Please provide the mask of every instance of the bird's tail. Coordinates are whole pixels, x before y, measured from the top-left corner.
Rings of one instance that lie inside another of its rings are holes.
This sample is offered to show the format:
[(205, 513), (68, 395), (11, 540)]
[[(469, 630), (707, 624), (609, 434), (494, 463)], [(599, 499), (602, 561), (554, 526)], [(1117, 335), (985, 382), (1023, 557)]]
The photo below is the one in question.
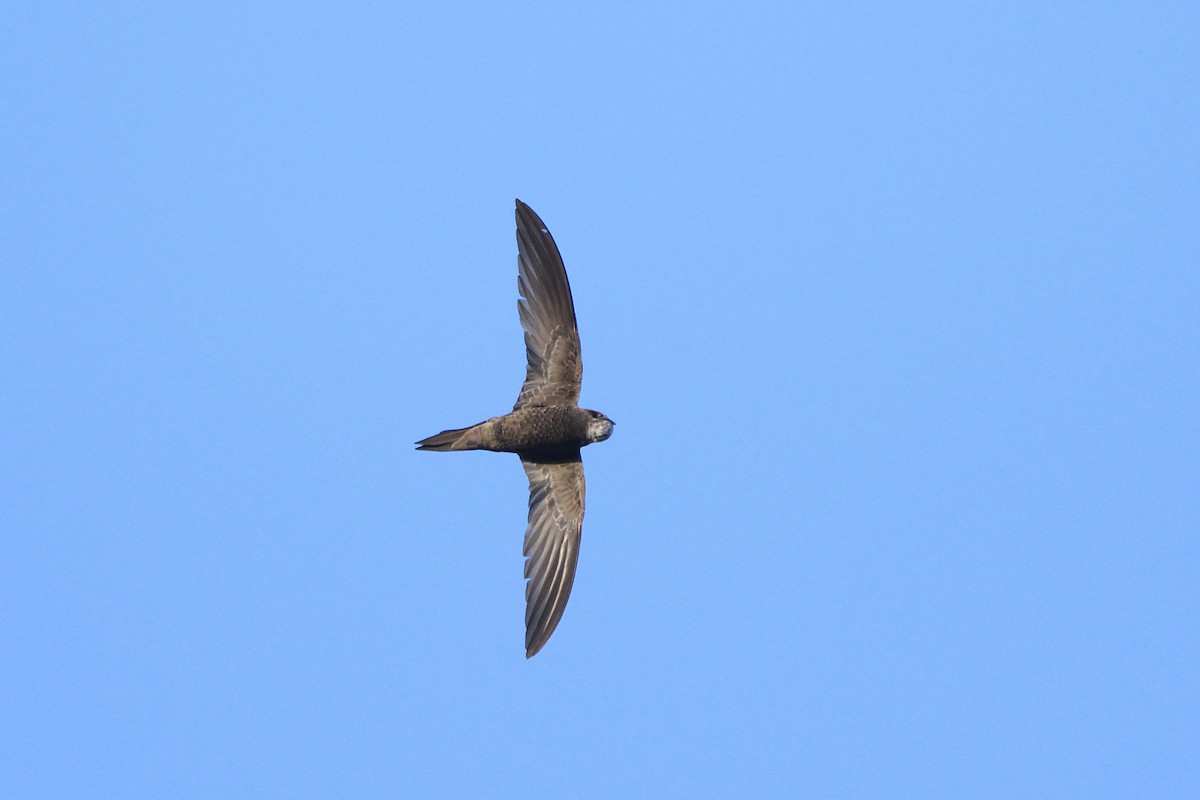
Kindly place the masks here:
[(468, 434), (479, 425), (475, 425), (466, 428), (446, 430), (417, 442), (417, 449), (423, 451), (447, 451), (480, 449), (477, 443), (472, 440), (476, 438)]

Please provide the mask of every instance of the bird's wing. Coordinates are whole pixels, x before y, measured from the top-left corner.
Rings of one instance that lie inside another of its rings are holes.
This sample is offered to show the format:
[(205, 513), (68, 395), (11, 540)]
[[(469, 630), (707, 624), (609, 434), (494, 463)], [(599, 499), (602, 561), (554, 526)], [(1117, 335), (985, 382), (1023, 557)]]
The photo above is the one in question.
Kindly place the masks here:
[(518, 288), (520, 296), (518, 307), (527, 351), (527, 375), (514, 408), (565, 404), (574, 406), (578, 402), (582, 373), (580, 346), (572, 297), (565, 269), (557, 247), (546, 226), (531, 208), (517, 199), (516, 214), (519, 260)]
[(526, 589), (526, 639), (527, 659), (537, 653), (548, 640), (560, 621), (571, 590), (576, 570), (584, 509), (585, 484), (583, 469), (578, 449), (561, 457), (524, 455), (521, 460), (528, 477), (530, 493), (528, 523), (524, 541)]

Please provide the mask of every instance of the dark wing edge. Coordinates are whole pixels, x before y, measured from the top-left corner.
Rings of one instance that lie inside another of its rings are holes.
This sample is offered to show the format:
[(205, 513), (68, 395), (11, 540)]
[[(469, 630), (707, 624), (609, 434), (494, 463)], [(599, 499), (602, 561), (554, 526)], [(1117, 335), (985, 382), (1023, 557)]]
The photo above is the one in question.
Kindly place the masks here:
[(577, 404), (582, 374), (580, 346), (573, 300), (565, 268), (557, 246), (547, 227), (533, 210), (518, 199), (516, 205), (518, 256), (518, 310), (526, 344), (527, 375), (514, 408), (534, 405)]
[(542, 649), (559, 624), (573, 585), (578, 559), (584, 510), (585, 482), (579, 450), (561, 459), (540, 460), (536, 457), (522, 457), (522, 464), (528, 476), (530, 493), (528, 522), (524, 542), (526, 590), (526, 657), (530, 658)]

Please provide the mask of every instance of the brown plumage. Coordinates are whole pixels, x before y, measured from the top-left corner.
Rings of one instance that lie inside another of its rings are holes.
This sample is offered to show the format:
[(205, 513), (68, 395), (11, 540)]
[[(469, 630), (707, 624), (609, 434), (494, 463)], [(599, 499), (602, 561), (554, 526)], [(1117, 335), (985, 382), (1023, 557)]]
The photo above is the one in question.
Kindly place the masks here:
[(585, 484), (579, 448), (609, 438), (614, 424), (603, 414), (577, 406), (583, 370), (573, 301), (565, 269), (556, 244), (543, 222), (526, 204), (516, 200), (518, 255), (518, 310), (525, 337), (527, 361), (526, 377), (513, 411), (467, 428), (447, 430), (416, 443), (421, 451), (487, 450), (517, 453), (526, 472), (530, 487), (529, 513), (524, 545), (526, 588), (526, 654), (529, 658), (542, 648), (559, 623), (574, 581), (583, 520)]

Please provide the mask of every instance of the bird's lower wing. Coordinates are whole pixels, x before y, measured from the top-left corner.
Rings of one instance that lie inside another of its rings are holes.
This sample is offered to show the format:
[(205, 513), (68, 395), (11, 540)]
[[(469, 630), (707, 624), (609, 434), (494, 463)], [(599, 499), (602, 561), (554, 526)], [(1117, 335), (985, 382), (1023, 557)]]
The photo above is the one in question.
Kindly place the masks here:
[(528, 476), (530, 492), (528, 523), (524, 541), (526, 589), (526, 640), (527, 658), (536, 654), (548, 640), (560, 621), (572, 587), (577, 564), (584, 510), (585, 482), (579, 450), (559, 458), (522, 455), (522, 464)]

